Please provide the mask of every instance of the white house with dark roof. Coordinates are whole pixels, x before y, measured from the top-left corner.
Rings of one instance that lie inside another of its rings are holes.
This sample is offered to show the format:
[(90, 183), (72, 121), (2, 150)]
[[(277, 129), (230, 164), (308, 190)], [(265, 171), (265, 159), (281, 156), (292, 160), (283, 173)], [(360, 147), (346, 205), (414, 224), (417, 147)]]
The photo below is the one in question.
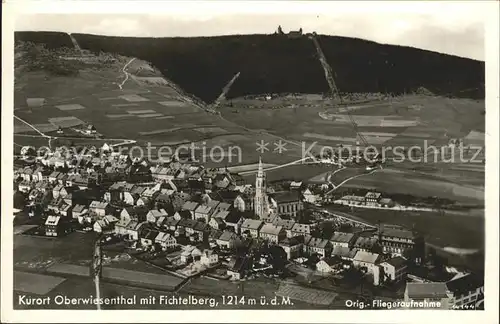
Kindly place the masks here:
[(303, 192), (302, 195), (305, 202), (313, 204), (317, 203), (320, 199), (319, 195), (314, 194), (310, 189), (306, 188)]
[(379, 285), (380, 281), (380, 270), (379, 265), (381, 258), (379, 254), (368, 252), (362, 251), (358, 251), (354, 257), (353, 264), (357, 269), (366, 268), (366, 273), (367, 273), (373, 276), (373, 281), (374, 285)]
[(316, 270), (321, 273), (334, 273), (341, 266), (341, 262), (339, 259), (331, 257), (322, 258), (322, 259), (316, 263)]
[(168, 213), (164, 210), (166, 209), (155, 209), (148, 211), (148, 212), (146, 216), (146, 220), (151, 223), (157, 223), (157, 222), (160, 217), (164, 217), (168, 216)]
[(154, 244), (155, 243), (161, 246), (162, 250), (166, 251), (167, 250), (174, 248), (177, 246), (177, 242), (176, 238), (169, 233), (163, 232), (160, 231), (154, 240)]
[[(224, 212), (220, 212), (214, 215), (210, 220), (208, 224), (211, 228), (218, 230), (222, 230), (226, 228), (226, 224), (224, 221), (225, 216), (226, 216), (230, 213), (226, 211)], [(218, 216), (219, 214), (223, 214), (222, 217)]]
[(114, 232), (114, 229), (115, 225), (119, 220), (119, 219), (111, 215), (107, 215), (102, 218), (96, 221), (93, 226), (94, 231), (100, 233), (105, 233)]
[(383, 281), (400, 282), (406, 279), (407, 271), (407, 260), (399, 256), (385, 261), (379, 264), (383, 270)]

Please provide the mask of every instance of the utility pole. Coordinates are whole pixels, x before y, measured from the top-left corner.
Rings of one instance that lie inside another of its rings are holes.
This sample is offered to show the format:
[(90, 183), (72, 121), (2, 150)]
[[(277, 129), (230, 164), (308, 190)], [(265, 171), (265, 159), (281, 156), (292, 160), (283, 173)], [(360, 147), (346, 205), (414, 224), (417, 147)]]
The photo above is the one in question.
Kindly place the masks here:
[(102, 272), (102, 260), (101, 239), (101, 235), (99, 235), (96, 240), (94, 247), (93, 260), (91, 272), (94, 281), (95, 287), (96, 297), (97, 303), (96, 302), (97, 310), (101, 310), (100, 301), (100, 279)]

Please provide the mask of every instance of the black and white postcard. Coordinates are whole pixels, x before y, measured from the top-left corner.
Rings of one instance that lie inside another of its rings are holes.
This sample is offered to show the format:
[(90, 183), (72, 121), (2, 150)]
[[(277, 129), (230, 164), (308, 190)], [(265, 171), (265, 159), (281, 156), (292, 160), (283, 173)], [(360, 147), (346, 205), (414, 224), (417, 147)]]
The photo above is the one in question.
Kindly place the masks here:
[(9, 1), (3, 2), (2, 95), (2, 322), (69, 322), (73, 321), (154, 322), (419, 322), (494, 323), (498, 309), (498, 2), (460, 2), (210, 1), (111, 1)]

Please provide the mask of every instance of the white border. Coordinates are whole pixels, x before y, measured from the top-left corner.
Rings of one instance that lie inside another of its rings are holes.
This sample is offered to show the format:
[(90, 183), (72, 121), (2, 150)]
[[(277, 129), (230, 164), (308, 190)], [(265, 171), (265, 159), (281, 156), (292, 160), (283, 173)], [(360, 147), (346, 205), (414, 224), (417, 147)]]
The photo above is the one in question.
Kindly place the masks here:
[(1, 274), (1, 322), (48, 322), (57, 323), (75, 320), (79, 322), (197, 322), (201, 321), (215, 323), (237, 322), (242, 323), (261, 322), (312, 323), (351, 322), (392, 323), (396, 322), (415, 323), (421, 322), (486, 323), (498, 322), (498, 216), (498, 168), (499, 162), (498, 149), (499, 101), (498, 97), (499, 81), (499, 28), (498, 4), (494, 1), (469, 1), (460, 5), (484, 14), (486, 25), (486, 107), (487, 112), (486, 127), (487, 154), (486, 163), (486, 250), (485, 311), (420, 311), (416, 310), (364, 311), (198, 311), (103, 311), (30, 311), (12, 310), (12, 242), (13, 238), (11, 218), (12, 198), (13, 88), (13, 35), (15, 16), (24, 13), (140, 13), (169, 11), (181, 14), (200, 12), (215, 14), (220, 13), (260, 13), (264, 12), (289, 13), (315, 13), (327, 10), (364, 12), (369, 13), (393, 11), (402, 12), (442, 12), (443, 17), (451, 13), (445, 9), (452, 1), (441, 2), (397, 1), (380, 2), (376, 1), (332, 2), (324, 1), (306, 2), (258, 1), (253, 2), (231, 1), (208, 2), (142, 1), (133, 2), (117, 1), (35, 1), (8, 0), (2, 6), (2, 153), (2, 209), (1, 262), (3, 270)]

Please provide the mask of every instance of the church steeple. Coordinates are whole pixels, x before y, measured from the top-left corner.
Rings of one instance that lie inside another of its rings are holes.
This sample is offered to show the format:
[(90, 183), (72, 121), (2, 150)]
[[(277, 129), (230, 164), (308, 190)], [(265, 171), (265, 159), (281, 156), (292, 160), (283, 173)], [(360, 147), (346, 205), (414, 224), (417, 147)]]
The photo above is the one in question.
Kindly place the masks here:
[(259, 155), (259, 159), (258, 170), (257, 177), (263, 177), (264, 175), (262, 161), (260, 156)]
[(266, 191), (265, 174), (263, 170), (263, 166), (262, 161), (260, 156), (259, 161), (258, 169), (256, 177), (255, 189), (254, 206), (255, 214), (261, 218), (266, 217), (269, 211), (268, 200)]

